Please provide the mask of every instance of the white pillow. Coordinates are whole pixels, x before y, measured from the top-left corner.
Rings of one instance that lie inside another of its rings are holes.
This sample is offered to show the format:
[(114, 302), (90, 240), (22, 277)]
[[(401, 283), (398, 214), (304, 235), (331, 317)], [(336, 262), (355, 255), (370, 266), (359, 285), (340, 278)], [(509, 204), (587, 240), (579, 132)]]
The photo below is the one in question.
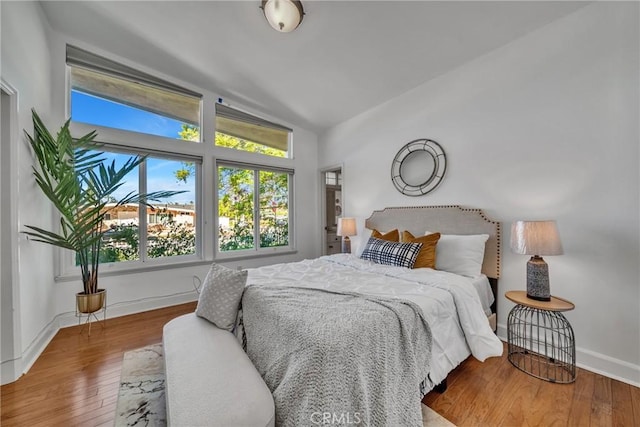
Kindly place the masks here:
[(218, 328), (232, 331), (235, 325), (236, 320), (240, 303), (247, 279), (248, 271), (244, 270), (243, 271), (233, 270), (218, 264), (214, 263), (211, 267), (204, 281), (195, 312), (197, 316), (204, 318), (217, 326)]
[[(471, 235), (450, 235), (442, 234), (436, 246), (436, 269), (453, 273), (469, 277), (475, 277), (480, 276), (481, 272), (485, 249), (485, 245), (489, 237), (489, 234)], [(424, 234), (434, 234), (428, 231)]]

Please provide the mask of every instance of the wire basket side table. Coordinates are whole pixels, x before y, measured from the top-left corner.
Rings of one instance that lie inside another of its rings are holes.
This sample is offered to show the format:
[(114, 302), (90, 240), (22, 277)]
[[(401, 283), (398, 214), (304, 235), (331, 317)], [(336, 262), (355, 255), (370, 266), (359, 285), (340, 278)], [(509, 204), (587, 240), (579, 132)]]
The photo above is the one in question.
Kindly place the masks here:
[(570, 383), (575, 381), (576, 376), (574, 332), (569, 322), (561, 312), (573, 309), (574, 305), (566, 300), (555, 297), (549, 302), (536, 301), (526, 297), (526, 292), (520, 291), (509, 291), (505, 296), (517, 304), (510, 312), (508, 316), (508, 360), (517, 368), (528, 374), (540, 379), (556, 383)]

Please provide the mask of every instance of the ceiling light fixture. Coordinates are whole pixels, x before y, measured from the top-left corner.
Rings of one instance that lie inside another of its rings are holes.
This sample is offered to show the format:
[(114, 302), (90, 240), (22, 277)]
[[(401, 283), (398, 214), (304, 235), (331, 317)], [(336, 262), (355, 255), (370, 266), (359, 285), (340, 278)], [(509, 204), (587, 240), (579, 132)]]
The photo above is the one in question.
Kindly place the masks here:
[(296, 29), (302, 21), (304, 13), (301, 1), (295, 0), (262, 0), (261, 9), (262, 9), (267, 20), (273, 28), (280, 32), (290, 32)]

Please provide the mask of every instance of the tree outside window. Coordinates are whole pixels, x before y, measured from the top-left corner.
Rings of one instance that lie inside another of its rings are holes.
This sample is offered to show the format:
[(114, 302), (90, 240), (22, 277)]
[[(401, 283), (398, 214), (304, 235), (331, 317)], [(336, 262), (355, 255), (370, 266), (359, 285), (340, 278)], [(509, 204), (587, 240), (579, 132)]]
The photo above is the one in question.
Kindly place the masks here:
[[(218, 245), (221, 252), (289, 246), (289, 187), (290, 173), (258, 167), (242, 167), (231, 164), (222, 164), (217, 167), (218, 179)], [(285, 157), (287, 152), (219, 132), (217, 131), (215, 145), (245, 151), (277, 157)], [(193, 174), (193, 164), (184, 161), (181, 166), (174, 174), (177, 181), (187, 182)], [(184, 124), (179, 136), (183, 139), (196, 142), (200, 140), (198, 129)], [(256, 212), (256, 201), (259, 205)]]

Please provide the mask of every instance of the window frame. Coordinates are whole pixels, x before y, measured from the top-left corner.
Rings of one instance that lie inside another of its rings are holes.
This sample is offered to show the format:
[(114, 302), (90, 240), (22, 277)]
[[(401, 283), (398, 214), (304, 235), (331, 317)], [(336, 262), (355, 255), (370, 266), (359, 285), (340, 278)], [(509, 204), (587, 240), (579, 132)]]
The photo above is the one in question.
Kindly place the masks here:
[[(268, 154), (252, 152), (236, 148), (226, 147), (217, 145), (215, 139), (213, 143), (217, 148), (228, 149), (236, 151), (250, 153), (261, 157), (293, 159), (292, 146), (292, 141), (293, 129), (287, 127), (266, 119), (259, 115), (255, 115), (238, 108), (233, 108), (219, 101), (215, 105), (214, 123), (220, 119), (234, 121), (242, 125), (247, 125), (278, 132), (287, 132), (286, 150), (272, 146), (264, 141), (254, 140), (250, 138), (245, 140), (262, 146), (284, 151), (285, 156), (276, 156)], [(232, 133), (221, 130), (220, 133), (234, 138), (243, 139), (243, 137)], [(245, 129), (246, 134), (253, 131)], [(216, 125), (214, 124), (214, 129), (218, 132)]]
[[(64, 87), (65, 117), (71, 118), (70, 127), (72, 135), (84, 135), (92, 131), (98, 132), (97, 142), (112, 150), (120, 150), (133, 154), (147, 154), (165, 156), (191, 157), (199, 160), (200, 164), (195, 177), (196, 190), (196, 254), (171, 257), (151, 258), (144, 262), (139, 261), (108, 263), (101, 265), (100, 276), (111, 276), (170, 268), (176, 268), (207, 264), (213, 261), (229, 261), (297, 253), (295, 202), (295, 152), (293, 129), (289, 132), (287, 157), (279, 157), (239, 150), (215, 145), (216, 130), (215, 125), (216, 106), (223, 102), (219, 94), (196, 87), (118, 58), (113, 61), (122, 61), (123, 66), (147, 72), (151, 76), (158, 75), (170, 83), (178, 82), (182, 88), (202, 94), (200, 101), (200, 141), (188, 143), (179, 139), (160, 136), (73, 121), (71, 117), (71, 66), (63, 60), (65, 83)], [(289, 170), (289, 246), (263, 248), (258, 250), (219, 252), (218, 226), (217, 165), (219, 161), (227, 163), (242, 163), (248, 167)], [(56, 281), (77, 280), (80, 276), (79, 268), (75, 264), (75, 254), (63, 249), (55, 250), (56, 264)], [(276, 117), (239, 105), (224, 103), (229, 106), (267, 121), (280, 122)], [(110, 60), (116, 56), (108, 54), (103, 57)]]
[[(214, 190), (216, 194), (214, 207), (216, 214), (214, 220), (215, 225), (214, 232), (215, 259), (225, 260), (230, 259), (246, 258), (290, 253), (296, 251), (295, 226), (294, 222), (295, 214), (294, 188), (295, 176), (295, 170), (290, 168), (281, 167), (255, 163), (250, 163), (227, 160), (223, 158), (217, 158), (215, 161), (214, 178)], [(217, 196), (218, 184), (218, 168), (225, 167), (252, 170), (254, 175), (253, 190), (253, 227), (254, 247), (250, 249), (244, 249), (232, 251), (220, 251), (219, 226), (219, 220), (218, 205), (219, 201)], [(260, 194), (259, 189), (260, 185), (259, 176), (261, 171), (266, 171), (284, 173), (288, 174), (288, 245), (284, 246), (266, 247), (260, 247)]]
[[(155, 267), (168, 267), (202, 261), (203, 257), (202, 245), (203, 241), (202, 227), (204, 222), (202, 212), (202, 159), (195, 156), (188, 156), (156, 150), (142, 149), (110, 143), (102, 142), (103, 138), (100, 137), (94, 150), (133, 156), (142, 156), (147, 155), (152, 158), (158, 158), (176, 161), (192, 161), (196, 162), (194, 179), (195, 189), (195, 250), (194, 254), (179, 255), (164, 257), (149, 257), (147, 250), (147, 232), (148, 222), (146, 212), (147, 205), (138, 204), (138, 233), (139, 259), (135, 260), (100, 263), (100, 276), (108, 272), (112, 274), (133, 271), (143, 270)], [(71, 279), (79, 276), (79, 268), (75, 264), (75, 252), (60, 249), (60, 268), (58, 279)], [(138, 192), (146, 192), (148, 179), (147, 170), (147, 164), (146, 160), (138, 166)], [(71, 122), (72, 135), (79, 124), (83, 127), (89, 125)], [(104, 128), (105, 131), (110, 128)]]

